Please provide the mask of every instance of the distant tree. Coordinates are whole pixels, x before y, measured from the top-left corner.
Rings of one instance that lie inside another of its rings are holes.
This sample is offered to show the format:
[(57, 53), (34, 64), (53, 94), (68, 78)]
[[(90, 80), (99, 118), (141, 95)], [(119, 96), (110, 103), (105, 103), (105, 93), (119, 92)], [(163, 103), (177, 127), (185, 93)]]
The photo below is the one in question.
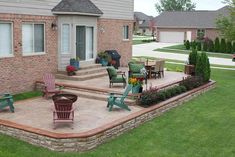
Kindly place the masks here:
[(209, 42), (205, 41), (203, 43), (203, 51), (208, 51), (208, 43)]
[(235, 0), (225, 0), (224, 2), (229, 6), (230, 14), (230, 16), (228, 17), (221, 16), (217, 21), (216, 24), (217, 24), (217, 28), (219, 29), (222, 36), (228, 40), (233, 41), (235, 41)]
[(220, 42), (218, 36), (215, 40), (215, 52), (220, 52)]
[(200, 40), (197, 44), (197, 50), (200, 51), (201, 51), (202, 47), (201, 41)]
[(155, 3), (156, 10), (160, 13), (166, 11), (188, 11), (195, 10), (196, 6), (196, 4), (191, 2), (191, 0), (159, 0), (161, 1), (156, 4)]
[(185, 44), (186, 50), (189, 50), (190, 48), (190, 43), (188, 39)]
[(208, 51), (210, 52), (214, 52), (214, 44), (212, 40), (209, 40), (208, 45)]
[(226, 52), (228, 53), (232, 53), (232, 44), (229, 40), (226, 45)]
[(197, 43), (194, 39), (193, 43), (192, 41), (191, 44), (192, 49), (196, 49), (197, 47)]
[(226, 43), (225, 39), (221, 39), (220, 52), (222, 53), (226, 53)]
[(235, 40), (233, 43), (233, 53), (235, 53)]

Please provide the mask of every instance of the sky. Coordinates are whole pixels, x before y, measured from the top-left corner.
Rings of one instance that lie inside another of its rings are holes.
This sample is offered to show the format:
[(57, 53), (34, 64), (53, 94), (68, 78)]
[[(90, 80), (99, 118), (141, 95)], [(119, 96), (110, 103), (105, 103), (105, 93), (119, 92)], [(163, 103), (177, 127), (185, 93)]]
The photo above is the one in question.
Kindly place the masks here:
[[(155, 8), (155, 3), (159, 1), (160, 0), (134, 0), (135, 6), (134, 10), (142, 12), (148, 15), (155, 16), (159, 15), (158, 14)], [(226, 5), (222, 3), (222, 0), (190, 0), (195, 3), (196, 3), (196, 10), (216, 10)]]

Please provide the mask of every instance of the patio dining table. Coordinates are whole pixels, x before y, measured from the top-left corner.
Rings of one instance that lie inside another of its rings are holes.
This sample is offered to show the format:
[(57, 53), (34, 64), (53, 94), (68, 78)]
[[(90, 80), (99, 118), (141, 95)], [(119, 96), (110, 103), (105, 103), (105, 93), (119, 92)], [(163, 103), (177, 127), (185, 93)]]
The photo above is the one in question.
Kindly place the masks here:
[(152, 70), (151, 69), (155, 67), (156, 63), (156, 61), (149, 61), (145, 62), (145, 67), (148, 73), (148, 78), (151, 79), (152, 77), (152, 72), (151, 74)]

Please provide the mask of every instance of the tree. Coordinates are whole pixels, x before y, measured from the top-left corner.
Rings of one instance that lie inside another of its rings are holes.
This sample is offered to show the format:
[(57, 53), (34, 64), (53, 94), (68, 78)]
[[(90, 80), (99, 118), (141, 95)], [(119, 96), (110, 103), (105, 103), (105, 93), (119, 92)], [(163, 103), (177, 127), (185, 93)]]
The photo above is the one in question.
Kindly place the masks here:
[(233, 53), (235, 53), (235, 40), (233, 43)]
[(197, 44), (197, 50), (200, 51), (201, 51), (202, 47), (201, 41), (200, 40)]
[(225, 39), (221, 39), (220, 52), (222, 53), (226, 53), (226, 43)]
[(228, 4), (230, 12), (230, 16), (229, 17), (219, 16), (221, 17), (217, 20), (216, 25), (217, 23), (217, 27), (220, 31), (220, 34), (225, 38), (230, 41), (234, 41), (235, 39), (235, 0), (225, 0), (225, 3)]
[(232, 44), (229, 40), (226, 45), (226, 52), (228, 53), (232, 53)]
[(164, 11), (190, 11), (195, 10), (196, 6), (196, 4), (191, 2), (191, 0), (160, 0), (160, 2), (156, 4), (155, 3), (156, 10), (160, 13)]
[(191, 53), (190, 52), (189, 57), (188, 61), (189, 59), (189, 64), (192, 65), (196, 65), (197, 61), (197, 58), (198, 54), (196, 49), (193, 49)]
[(208, 82), (210, 80), (211, 72), (209, 59), (206, 53), (204, 52), (202, 52), (201, 55), (198, 55), (196, 66), (196, 76), (198, 76), (202, 78), (204, 82)]
[(189, 50), (190, 48), (190, 43), (188, 39), (185, 44), (186, 50)]

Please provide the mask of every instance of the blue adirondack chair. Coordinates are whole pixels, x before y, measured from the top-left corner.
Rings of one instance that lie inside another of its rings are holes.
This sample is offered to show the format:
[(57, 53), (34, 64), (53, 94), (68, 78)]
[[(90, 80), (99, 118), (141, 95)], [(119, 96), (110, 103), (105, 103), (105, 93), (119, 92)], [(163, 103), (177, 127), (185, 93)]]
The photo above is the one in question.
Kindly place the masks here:
[(110, 93), (110, 95), (108, 99), (108, 103), (107, 107), (109, 108), (109, 111), (112, 111), (114, 105), (115, 105), (123, 109), (125, 109), (129, 111), (131, 111), (127, 104), (124, 103), (124, 101), (128, 94), (132, 89), (132, 85), (128, 85), (126, 89), (125, 88), (125, 92), (121, 95), (116, 93)]
[(13, 113), (14, 112), (14, 108), (13, 103), (14, 102), (13, 99), (12, 95), (8, 94), (2, 94), (4, 95), (0, 95), (0, 110), (6, 107), (9, 107), (11, 112)]

